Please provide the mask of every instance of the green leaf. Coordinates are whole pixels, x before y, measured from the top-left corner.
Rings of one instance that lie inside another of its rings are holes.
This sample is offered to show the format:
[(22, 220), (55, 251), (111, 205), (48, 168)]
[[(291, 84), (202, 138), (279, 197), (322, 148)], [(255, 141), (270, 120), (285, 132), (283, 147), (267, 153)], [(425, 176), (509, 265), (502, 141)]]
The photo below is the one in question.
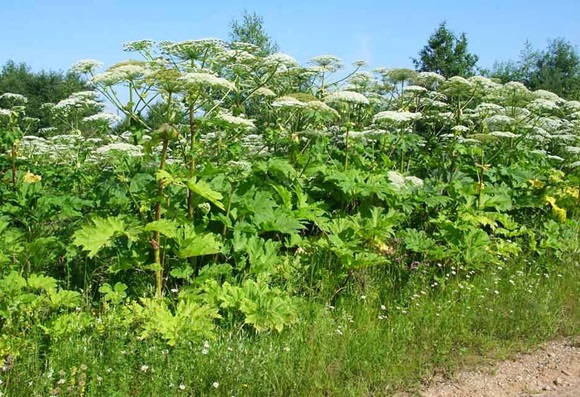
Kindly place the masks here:
[(178, 255), (181, 259), (186, 258), (199, 256), (215, 254), (220, 252), (222, 244), (217, 235), (210, 233), (205, 233), (188, 238), (183, 241), (179, 250)]
[(77, 307), (81, 302), (81, 294), (75, 291), (65, 290), (50, 290), (49, 295), (50, 300), (52, 305), (57, 308), (62, 307), (70, 308)]
[(146, 231), (154, 231), (158, 232), (163, 235), (170, 238), (177, 238), (177, 229), (179, 225), (176, 221), (167, 219), (159, 219), (161, 220), (154, 221), (147, 224), (144, 229)]
[(187, 182), (187, 186), (193, 193), (198, 195), (204, 198), (212, 203), (217, 207), (223, 210), (225, 209), (223, 204), (220, 202), (223, 198), (222, 194), (212, 189), (208, 183), (202, 180), (196, 182), (196, 177)]
[(32, 289), (45, 290), (54, 290), (56, 287), (56, 279), (42, 275), (33, 274), (27, 279), (28, 287)]
[(74, 238), (73, 244), (77, 246), (81, 246), (83, 250), (88, 251), (88, 257), (92, 258), (104, 247), (112, 245), (114, 238), (125, 233), (125, 224), (121, 219), (112, 217), (104, 218), (97, 217), (92, 219), (93, 225), (86, 225), (81, 229), (75, 232), (73, 236)]

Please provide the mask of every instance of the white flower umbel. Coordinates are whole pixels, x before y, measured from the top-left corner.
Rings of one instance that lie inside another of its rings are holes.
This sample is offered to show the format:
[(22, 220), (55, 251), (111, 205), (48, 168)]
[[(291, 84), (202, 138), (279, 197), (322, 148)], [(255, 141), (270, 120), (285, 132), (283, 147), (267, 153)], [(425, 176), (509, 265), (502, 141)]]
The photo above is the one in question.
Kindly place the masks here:
[(409, 85), (404, 87), (403, 88), (403, 92), (413, 93), (418, 94), (428, 91), (425, 87), (420, 86), (416, 85)]
[(487, 118), (483, 121), (489, 126), (502, 126), (511, 125), (514, 121), (514, 119), (508, 116), (502, 115), (494, 115), (492, 116)]
[(7, 92), (1, 95), (0, 96), (0, 100), (4, 99), (5, 100), (9, 100), (16, 103), (27, 103), (28, 101), (26, 97), (20, 94), (12, 93)]
[(348, 82), (352, 84), (354, 86), (367, 86), (373, 82), (375, 81), (373, 74), (369, 72), (364, 71), (360, 71), (355, 73), (348, 79)]
[(320, 55), (322, 56), (317, 56), (313, 58), (308, 62), (315, 66), (311, 69), (321, 72), (328, 72), (332, 73), (338, 70), (343, 68), (343, 64), (341, 59), (335, 56), (331, 55)]
[(541, 90), (541, 89), (532, 92), (533, 97), (534, 97), (538, 99), (542, 99), (554, 102), (558, 102), (562, 101), (562, 98), (561, 98), (556, 94), (552, 92), (545, 90)]
[(356, 60), (358, 61), (354, 61), (352, 64), (353, 67), (361, 68), (362, 67), (367, 67), (368, 65), (368, 63), (364, 60)]
[(93, 85), (99, 85), (112, 86), (127, 81), (135, 81), (147, 76), (150, 71), (145, 62), (131, 61), (125, 61), (111, 67), (103, 73), (97, 74), (89, 79), (89, 83)]
[(121, 152), (127, 155), (132, 156), (142, 156), (142, 147), (122, 142), (116, 142), (118, 143), (113, 143), (100, 147), (95, 150), (95, 153), (99, 155), (108, 155), (117, 152)]
[(266, 87), (259, 87), (261, 88), (256, 89), (254, 93), (254, 94), (258, 96), (271, 97), (275, 97), (278, 95), (270, 89)]
[(272, 104), (273, 107), (278, 107), (297, 108), (301, 108), (306, 106), (306, 103), (303, 102), (293, 97), (287, 96), (284, 96), (277, 98)]
[(306, 108), (317, 112), (331, 114), (335, 116), (339, 116), (339, 113), (334, 109), (322, 102), (317, 100), (313, 100), (315, 101), (310, 101), (306, 103)]
[(558, 110), (559, 108), (558, 104), (554, 101), (548, 99), (540, 98), (534, 100), (528, 104), (528, 108), (531, 110), (538, 112), (545, 111), (550, 112)]
[(300, 64), (292, 56), (282, 53), (276, 53), (269, 55), (263, 60), (266, 65), (273, 65), (275, 66), (282, 65), (288, 68), (296, 67)]
[(420, 72), (418, 75), (418, 80), (422, 81), (435, 82), (442, 82), (446, 80), (445, 77), (437, 73), (433, 72)]
[(577, 161), (572, 163), (568, 166), (573, 169), (578, 168), (580, 167), (580, 161)]
[(97, 107), (102, 108), (103, 104), (96, 101), (98, 94), (94, 91), (82, 91), (71, 94), (67, 99), (62, 100), (52, 107), (52, 110), (57, 111), (69, 112), (73, 109), (77, 109), (89, 107)]
[(325, 101), (331, 103), (343, 102), (355, 104), (367, 105), (370, 103), (368, 98), (362, 94), (356, 92), (350, 91), (339, 91), (329, 94), (325, 99)]
[(84, 59), (78, 61), (70, 67), (70, 72), (78, 74), (92, 74), (98, 69), (103, 66), (103, 63), (96, 60), (90, 59)]
[(495, 88), (500, 86), (500, 84), (495, 82), (488, 78), (483, 76), (473, 76), (468, 79), (469, 83), (470, 82), (481, 88), (486, 89)]
[(243, 127), (247, 129), (254, 129), (255, 127), (254, 123), (250, 120), (245, 118), (233, 116), (233, 115), (225, 113), (221, 113), (216, 116), (217, 120), (218, 119), (225, 122), (230, 125), (239, 127)]
[(462, 125), (457, 125), (453, 127), (452, 126), (451, 130), (457, 133), (463, 133), (469, 131), (469, 127)]
[(580, 101), (568, 101), (564, 103), (563, 108), (572, 113), (579, 112), (580, 112)]
[(99, 113), (83, 118), (83, 122), (94, 123), (92, 122), (99, 123), (105, 123), (110, 125), (114, 125), (122, 120), (120, 116), (114, 114), (109, 112), (101, 112), (103, 113)]
[(4, 109), (0, 108), (0, 117), (4, 117), (8, 118), (11, 117), (16, 114), (15, 112), (9, 109)]
[(567, 146), (565, 150), (572, 154), (580, 154), (580, 147), (572, 146)]
[(519, 137), (520, 135), (512, 133), (513, 132), (503, 131), (492, 131), (494, 132), (490, 132), (489, 135), (500, 138), (508, 138), (513, 139)]
[(128, 52), (135, 52), (146, 51), (150, 50), (153, 46), (154, 45), (154, 41), (152, 40), (144, 39), (142, 40), (130, 41), (122, 43), (123, 49), (123, 51)]
[(417, 177), (413, 176), (408, 176), (406, 177), (405, 178), (405, 183), (412, 186), (413, 187), (423, 187), (424, 183), (425, 182), (421, 179)]
[(414, 121), (420, 119), (423, 115), (419, 112), (410, 112), (388, 111), (383, 111), (376, 114), (373, 118), (373, 122), (393, 122), (398, 123)]
[(486, 115), (497, 114), (501, 113), (504, 111), (504, 107), (501, 106), (493, 103), (489, 103), (483, 102), (476, 106), (475, 111), (479, 114), (488, 114)]
[(405, 176), (396, 171), (388, 171), (387, 176), (389, 180), (396, 188), (400, 189), (404, 187), (405, 185)]
[(553, 160), (560, 162), (562, 162), (565, 160), (562, 157), (554, 155), (548, 155), (547, 158)]
[(223, 78), (214, 75), (209, 73), (201, 72), (194, 72), (190, 73), (187, 73), (179, 78), (187, 85), (195, 87), (209, 87), (227, 90), (236, 91), (236, 87), (235, 84)]

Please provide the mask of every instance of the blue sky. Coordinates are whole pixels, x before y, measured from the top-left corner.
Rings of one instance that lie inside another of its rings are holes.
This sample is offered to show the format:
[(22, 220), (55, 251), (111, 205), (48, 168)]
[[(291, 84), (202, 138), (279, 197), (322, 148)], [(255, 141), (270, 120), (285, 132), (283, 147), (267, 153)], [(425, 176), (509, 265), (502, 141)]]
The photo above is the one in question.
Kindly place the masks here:
[(516, 59), (527, 39), (537, 48), (545, 48), (548, 38), (563, 37), (576, 45), (580, 44), (580, 0), (555, 0), (551, 1), (523, 0), (454, 1), (450, 0), (431, 1), (345, 0), (323, 1), (239, 1), (221, 0), (213, 1), (91, 0), (0, 0), (0, 65), (10, 59), (27, 63), (34, 69), (66, 69), (77, 60), (87, 58), (97, 59), (108, 65), (129, 58), (121, 49), (122, 42), (139, 39), (170, 40), (174, 41), (212, 37), (227, 39), (230, 21), (241, 16), (244, 9), (256, 12), (265, 18), (265, 29), (278, 43), (282, 51), (303, 62), (316, 55), (331, 54), (339, 56), (348, 62), (364, 58), (373, 67), (411, 67), (411, 57), (415, 56), (441, 21), (446, 20), (450, 29), (456, 32), (466, 32), (471, 51), (480, 55), (480, 66), (489, 67), (496, 60)]

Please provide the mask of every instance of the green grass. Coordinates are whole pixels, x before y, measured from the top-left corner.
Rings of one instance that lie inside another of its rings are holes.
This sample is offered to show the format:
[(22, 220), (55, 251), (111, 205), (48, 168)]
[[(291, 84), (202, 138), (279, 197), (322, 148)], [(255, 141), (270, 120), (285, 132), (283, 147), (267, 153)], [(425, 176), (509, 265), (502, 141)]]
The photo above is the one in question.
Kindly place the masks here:
[(580, 288), (578, 257), (571, 257), (548, 274), (527, 263), (514, 264), (459, 279), (450, 272), (442, 286), (426, 283), (425, 272), (418, 270), (403, 288), (396, 289), (388, 283), (387, 275), (374, 273), (364, 275), (365, 283), (353, 282), (340, 296), (334, 308), (313, 300), (302, 302), (300, 323), (280, 334), (251, 334), (238, 330), (230, 332), (222, 331), (217, 339), (193, 344), (171, 348), (161, 342), (139, 340), (134, 334), (105, 326), (86, 333), (76, 333), (52, 342), (40, 337), (31, 339), (30, 349), (15, 360), (13, 368), (0, 375), (4, 396), (174, 396), (329, 396), (390, 395), (399, 390), (416, 390), (421, 382), (429, 379), (433, 374), (451, 371), (457, 366), (506, 356), (558, 335), (577, 335), (580, 330), (580, 309), (577, 293)]

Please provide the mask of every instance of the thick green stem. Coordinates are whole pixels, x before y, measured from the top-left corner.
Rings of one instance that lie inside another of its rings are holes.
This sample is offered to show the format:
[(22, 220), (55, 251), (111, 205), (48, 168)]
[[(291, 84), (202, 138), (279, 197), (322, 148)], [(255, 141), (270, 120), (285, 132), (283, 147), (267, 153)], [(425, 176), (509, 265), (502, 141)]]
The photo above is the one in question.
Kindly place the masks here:
[[(154, 231), (153, 238), (151, 242), (153, 249), (156, 278), (156, 298), (162, 298), (163, 292), (163, 265), (161, 260), (160, 245), (160, 235), (158, 231)], [(162, 199), (164, 188), (164, 181), (160, 180), (158, 184), (158, 195), (155, 210), (155, 221), (159, 221), (161, 218), (161, 211)], [(164, 139), (160, 164), (159, 169), (163, 170), (165, 167), (167, 157), (168, 143), (168, 139)]]
[(12, 178), (12, 184), (14, 189), (16, 189), (16, 178), (17, 174), (16, 165), (15, 158), (16, 160), (16, 147), (13, 143), (11, 150), (11, 158)]
[[(192, 178), (195, 167), (195, 157), (193, 153), (195, 142), (195, 129), (194, 112), (193, 108), (190, 108), (189, 113), (190, 140), (189, 144), (190, 148), (189, 147), (190, 152), (189, 155), (188, 168), (190, 172), (190, 176)], [(188, 215), (189, 219), (193, 219), (194, 213), (193, 192), (188, 187), (187, 196), (187, 207)]]

